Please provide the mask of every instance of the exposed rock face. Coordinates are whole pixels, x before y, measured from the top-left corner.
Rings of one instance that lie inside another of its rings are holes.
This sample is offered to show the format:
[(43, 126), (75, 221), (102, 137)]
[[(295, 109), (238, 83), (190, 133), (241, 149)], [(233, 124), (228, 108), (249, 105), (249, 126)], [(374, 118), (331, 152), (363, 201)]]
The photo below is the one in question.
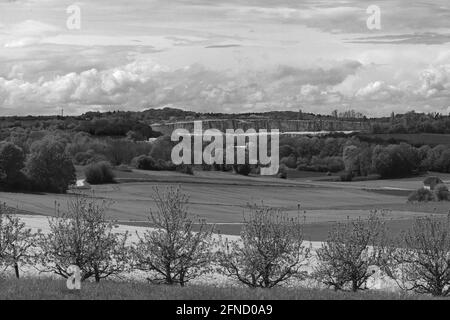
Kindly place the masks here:
[[(361, 121), (357, 122), (353, 121), (329, 120), (280, 120), (250, 119), (248, 120), (224, 119), (218, 120), (202, 120), (202, 126), (203, 130), (212, 129), (218, 129), (223, 132), (228, 129), (242, 129), (245, 131), (251, 128), (257, 131), (263, 129), (269, 130), (277, 129), (281, 132), (298, 132), (321, 131), (367, 131), (370, 127), (370, 123), (367, 121)], [(154, 131), (158, 131), (169, 136), (174, 129), (182, 128), (192, 132), (194, 128), (194, 121), (187, 121), (185, 122), (179, 122), (160, 124), (155, 124), (151, 126)]]

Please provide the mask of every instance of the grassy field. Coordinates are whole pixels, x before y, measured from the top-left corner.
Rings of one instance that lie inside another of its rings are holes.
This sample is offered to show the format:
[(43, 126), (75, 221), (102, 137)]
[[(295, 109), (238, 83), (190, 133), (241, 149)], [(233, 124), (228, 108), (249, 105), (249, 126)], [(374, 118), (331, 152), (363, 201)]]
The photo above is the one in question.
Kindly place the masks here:
[(383, 300), (430, 299), (430, 296), (422, 295), (414, 295), (376, 291), (368, 291), (355, 293), (345, 292), (335, 292), (331, 290), (274, 288), (269, 290), (265, 289), (253, 289), (234, 287), (194, 286), (181, 287), (160, 285), (156, 286), (143, 283), (127, 282), (117, 282), (105, 281), (98, 284), (92, 283), (82, 283), (82, 289), (78, 292), (71, 291), (66, 288), (66, 283), (62, 280), (40, 279), (0, 279), (0, 300), (33, 299), (40, 300), (130, 300), (134, 299), (155, 300), (277, 300), (281, 299), (290, 300)]
[[(408, 226), (414, 217), (429, 214), (444, 214), (449, 212), (450, 204), (445, 202), (419, 203), (406, 203), (408, 193), (422, 186), (423, 176), (404, 179), (349, 182), (333, 182), (321, 180), (326, 174), (308, 173), (300, 173), (294, 178), (285, 180), (272, 177), (251, 176), (247, 177), (229, 173), (196, 171), (194, 176), (173, 172), (156, 172), (136, 170), (132, 172), (117, 172), (118, 183), (92, 187), (97, 198), (111, 200), (113, 204), (108, 214), (110, 218), (124, 224), (145, 225), (150, 210), (155, 208), (155, 204), (151, 197), (155, 187), (163, 187), (178, 185), (190, 196), (190, 211), (212, 224), (217, 224), (217, 229), (224, 234), (239, 234), (245, 208), (248, 203), (260, 203), (281, 208), (291, 215), (301, 214), (306, 224), (305, 231), (308, 239), (315, 241), (323, 240), (333, 222), (344, 220), (348, 218), (367, 217), (371, 210), (384, 209), (389, 210), (388, 218), (397, 222), (390, 222), (396, 231), (400, 226)], [(54, 214), (55, 200), (64, 208), (71, 195), (8, 193), (0, 192), (0, 201), (12, 207), (16, 207), (23, 213), (50, 215)], [(445, 181), (450, 181), (450, 175), (438, 175)]]

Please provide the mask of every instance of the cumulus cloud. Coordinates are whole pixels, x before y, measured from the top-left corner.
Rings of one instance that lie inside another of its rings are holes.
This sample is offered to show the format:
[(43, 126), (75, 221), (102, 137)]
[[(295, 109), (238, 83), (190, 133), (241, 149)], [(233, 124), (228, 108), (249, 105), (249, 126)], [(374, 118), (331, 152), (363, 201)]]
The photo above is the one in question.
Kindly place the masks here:
[(424, 70), (421, 74), (422, 86), (415, 92), (426, 98), (442, 96), (450, 97), (450, 64), (446, 64)]
[(39, 104), (57, 106), (62, 104), (79, 105), (85, 107), (103, 106), (107, 108), (120, 106), (129, 109), (140, 109), (146, 106), (161, 106), (166, 105), (185, 106), (197, 111), (221, 111), (225, 108), (234, 112), (239, 112), (243, 106), (262, 108), (262, 103), (267, 107), (286, 108), (295, 107), (301, 102), (331, 101), (336, 94), (327, 92), (327, 89), (345, 80), (347, 76), (355, 73), (361, 66), (358, 62), (345, 61), (326, 69), (322, 68), (300, 69), (282, 66), (270, 70), (238, 72), (232, 71), (214, 71), (197, 64), (178, 69), (170, 69), (150, 59), (139, 59), (123, 66), (101, 70), (94, 68), (77, 73), (72, 72), (49, 79), (42, 77), (34, 81), (27, 81), (23, 79), (10, 79), (0, 78), (0, 101), (3, 106), (10, 108), (34, 105), (35, 112), (39, 112)]
[(397, 100), (403, 96), (405, 92), (399, 88), (392, 85), (389, 85), (384, 82), (380, 81), (370, 82), (367, 86), (361, 88), (356, 92), (355, 97), (362, 100), (366, 100), (389, 101), (393, 101)]
[[(357, 87), (352, 93), (342, 93), (336, 88), (347, 79), (354, 76), (365, 67), (356, 61), (348, 61), (334, 62), (328, 67), (295, 68), (291, 66), (280, 66), (263, 70), (218, 71), (196, 64), (176, 69), (170, 68), (150, 59), (141, 58), (120, 66), (102, 69), (92, 68), (78, 72), (70, 72), (50, 78), (42, 76), (34, 80), (28, 80), (24, 77), (7, 79), (0, 76), (0, 113), (15, 114), (42, 113), (53, 113), (62, 106), (67, 106), (75, 113), (90, 110), (106, 110), (117, 109), (140, 110), (144, 108), (170, 106), (205, 112), (239, 112), (277, 110), (296, 110), (300, 108), (306, 111), (327, 113), (331, 110), (351, 107), (370, 115), (377, 112), (393, 110), (406, 111), (413, 107), (420, 112), (436, 108), (444, 113), (450, 102), (450, 65), (439, 65), (425, 70), (421, 73), (416, 86), (375, 81)], [(27, 71), (20, 69), (20, 74)]]
[(13, 48), (24, 47), (39, 44), (46, 35), (54, 34), (61, 30), (58, 27), (45, 23), (35, 20), (26, 20), (21, 22), (7, 26), (0, 26), (0, 32), (7, 36), (0, 37), (0, 45), (3, 41), (3, 46), (6, 48)]

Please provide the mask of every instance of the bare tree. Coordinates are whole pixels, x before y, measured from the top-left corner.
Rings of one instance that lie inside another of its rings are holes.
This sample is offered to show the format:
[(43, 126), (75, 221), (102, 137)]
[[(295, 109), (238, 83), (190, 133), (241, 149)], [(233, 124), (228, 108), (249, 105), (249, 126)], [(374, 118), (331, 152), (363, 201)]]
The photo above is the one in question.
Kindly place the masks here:
[(112, 232), (116, 224), (106, 219), (106, 211), (109, 207), (109, 203), (96, 200), (93, 196), (77, 195), (68, 203), (68, 210), (64, 212), (60, 211), (58, 204), (56, 217), (49, 218), (50, 233), (41, 237), (40, 246), (41, 253), (39, 260), (43, 267), (45, 272), (53, 272), (67, 279), (70, 275), (67, 269), (71, 264), (80, 267), (82, 280), (94, 277), (96, 282), (111, 276), (118, 275), (127, 268), (129, 257), (126, 245), (128, 234), (121, 235)]
[(366, 221), (360, 218), (335, 224), (329, 235), (327, 240), (323, 243), (321, 248), (316, 251), (317, 259), (317, 265), (314, 270), (313, 274), (316, 279), (324, 284), (337, 290), (345, 290), (349, 289), (355, 292), (366, 288), (367, 281), (373, 275), (372, 266), (378, 266), (380, 262), (385, 244), (386, 235), (385, 224), (376, 211), (372, 212)]
[(18, 279), (20, 276), (20, 265), (31, 263), (32, 253), (32, 249), (34, 245), (34, 241), (35, 237), (29, 228), (26, 228), (24, 223), (16, 216), (14, 216), (14, 210), (6, 207), (6, 205), (0, 205), (0, 264), (7, 268), (11, 267), (14, 268), (15, 274)]
[(303, 228), (299, 217), (291, 218), (281, 211), (277, 209), (262, 205), (251, 205), (248, 218), (244, 217), (244, 224), (241, 236), (241, 241), (227, 241), (223, 242), (217, 254), (217, 259), (220, 266), (220, 271), (227, 276), (231, 277), (252, 288), (258, 287), (269, 288), (282, 284), (293, 278), (302, 279), (306, 276), (306, 272), (302, 270), (309, 256), (310, 249), (303, 245)]
[(161, 192), (155, 187), (154, 197), (157, 207), (156, 212), (151, 211), (149, 221), (155, 229), (149, 230), (142, 235), (138, 234), (139, 240), (134, 249), (134, 266), (139, 270), (150, 272), (149, 281), (159, 283), (184, 285), (191, 280), (206, 272), (212, 261), (212, 236), (213, 228), (208, 229), (204, 220), (199, 220), (198, 230), (194, 232), (194, 221), (189, 215), (187, 195), (183, 194), (180, 188), (171, 187)]
[(430, 217), (416, 218), (412, 227), (401, 235), (390, 247), (387, 256), (385, 267), (389, 276), (395, 280), (401, 289), (418, 293), (430, 294), (434, 296), (448, 296), (450, 293), (450, 214), (446, 219)]

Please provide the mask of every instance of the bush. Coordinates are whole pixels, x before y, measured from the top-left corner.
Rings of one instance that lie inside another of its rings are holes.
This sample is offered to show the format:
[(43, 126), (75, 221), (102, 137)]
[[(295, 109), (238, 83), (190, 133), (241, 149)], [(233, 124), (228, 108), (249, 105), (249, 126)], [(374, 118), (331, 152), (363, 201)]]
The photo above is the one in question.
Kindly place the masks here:
[(176, 166), (176, 171), (182, 173), (192, 175), (194, 175), (193, 166), (191, 165), (187, 165), (184, 164)]
[(422, 188), (419, 189), (410, 194), (408, 198), (408, 201), (413, 202), (415, 201), (420, 202), (426, 202), (435, 200), (435, 196), (431, 190), (427, 189), (422, 187)]
[(235, 173), (242, 175), (247, 176), (251, 173), (252, 168), (250, 164), (241, 164), (237, 165), (233, 165), (233, 170), (234, 168)]
[(133, 159), (131, 163), (135, 168), (143, 170), (161, 170), (160, 166), (157, 166), (156, 161), (150, 156), (144, 155), (140, 155), (140, 156), (133, 158)]
[(316, 251), (318, 262), (317, 266), (314, 271), (314, 275), (316, 279), (324, 284), (337, 290), (342, 290), (349, 289), (355, 292), (364, 289), (368, 280), (373, 274), (370, 270), (372, 266), (375, 266), (379, 264), (382, 252), (381, 248), (385, 240), (385, 227), (379, 216), (374, 211), (366, 222), (361, 219), (336, 224), (330, 233), (327, 240), (323, 243), (321, 248)]
[(347, 171), (343, 173), (340, 176), (340, 180), (344, 182), (348, 182), (352, 181), (353, 177), (353, 173), (351, 172)]
[(280, 164), (283, 164), (289, 168), (295, 169), (297, 166), (297, 159), (294, 154), (292, 154), (287, 157), (284, 157), (280, 160)]
[(250, 209), (249, 218), (244, 221), (243, 230), (241, 234), (242, 243), (223, 241), (217, 254), (217, 260), (221, 267), (220, 271), (225, 275), (231, 277), (252, 288), (258, 287), (269, 288), (282, 284), (294, 278), (302, 279), (307, 275), (302, 269), (309, 256), (310, 250), (303, 245), (303, 229), (299, 218), (291, 218), (279, 210), (265, 206), (252, 205)]
[(151, 151), (150, 151), (149, 155), (155, 159), (160, 159), (166, 161), (172, 160), (171, 159), (171, 153), (172, 149), (175, 144), (171, 141), (171, 137), (169, 136), (162, 136), (150, 144), (152, 147)]
[(149, 220), (155, 229), (146, 231), (133, 249), (134, 265), (137, 269), (150, 273), (148, 280), (158, 283), (186, 285), (186, 283), (204, 273), (212, 262), (211, 243), (213, 229), (207, 231), (205, 221), (201, 220), (194, 233), (194, 221), (190, 218), (187, 207), (189, 198), (178, 188), (168, 188), (163, 194), (156, 188), (154, 198), (157, 208), (156, 212), (151, 211)]
[(49, 218), (50, 233), (41, 236), (40, 243), (39, 263), (43, 266), (45, 272), (51, 272), (66, 278), (72, 274), (66, 269), (73, 264), (80, 268), (82, 281), (94, 277), (96, 282), (123, 272), (126, 268), (129, 261), (128, 250), (125, 244), (129, 234), (121, 235), (112, 232), (115, 225), (106, 219), (107, 202), (99, 202), (94, 198), (78, 195), (69, 202), (67, 213), (57, 210), (56, 217)]
[(285, 165), (281, 164), (279, 168), (279, 170), (277, 176), (279, 178), (283, 179), (287, 179), (287, 170)]
[(450, 193), (447, 186), (444, 184), (439, 184), (435, 187), (434, 191), (436, 198), (439, 201), (449, 201), (450, 199)]
[(96, 184), (113, 183), (115, 182), (114, 178), (115, 178), (111, 165), (107, 162), (104, 161), (96, 163), (90, 165), (85, 168), (84, 172), (87, 182), (91, 184)]

